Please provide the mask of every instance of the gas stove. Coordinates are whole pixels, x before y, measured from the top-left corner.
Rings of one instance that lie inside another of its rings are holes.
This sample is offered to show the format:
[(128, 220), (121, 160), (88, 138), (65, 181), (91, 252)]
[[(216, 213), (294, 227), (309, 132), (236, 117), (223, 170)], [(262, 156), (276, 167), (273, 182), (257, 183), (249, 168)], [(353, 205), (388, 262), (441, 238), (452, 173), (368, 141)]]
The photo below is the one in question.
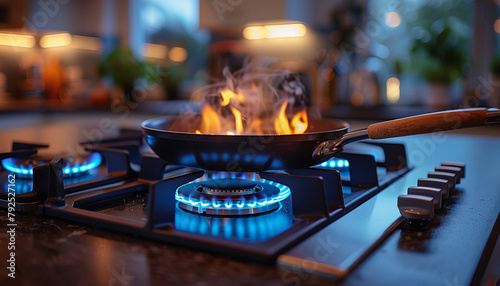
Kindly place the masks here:
[[(294, 285), (331, 283), (387, 285), (396, 283), (449, 285), (478, 284), (498, 277), (499, 256), (494, 253), (500, 225), (497, 218), (500, 199), (498, 169), (498, 139), (453, 135), (430, 135), (398, 140), (368, 141), (353, 144), (327, 162), (305, 169), (258, 172), (222, 172), (206, 171), (171, 165), (154, 155), (144, 143), (139, 130), (122, 130), (119, 134), (100, 140), (79, 142), (79, 148), (66, 148), (66, 152), (49, 153), (52, 142), (34, 142), (12, 141), (11, 151), (0, 154), (2, 165), (0, 172), (0, 203), (3, 228), (8, 224), (8, 213), (14, 213), (24, 221), (32, 217), (42, 221), (53, 221), (56, 226), (70, 223), (105, 232), (140, 238), (140, 245), (160, 243), (172, 248), (183, 247), (226, 259), (230, 263), (245, 261), (252, 267), (274, 269), (275, 273), (271, 281)], [(134, 273), (133, 284), (144, 284), (143, 274)], [(18, 270), (23, 264), (24, 257), (18, 257)], [(2, 258), (8, 247), (1, 247)], [(489, 150), (488, 156), (480, 150)], [(180, 257), (164, 257), (175, 260)]]

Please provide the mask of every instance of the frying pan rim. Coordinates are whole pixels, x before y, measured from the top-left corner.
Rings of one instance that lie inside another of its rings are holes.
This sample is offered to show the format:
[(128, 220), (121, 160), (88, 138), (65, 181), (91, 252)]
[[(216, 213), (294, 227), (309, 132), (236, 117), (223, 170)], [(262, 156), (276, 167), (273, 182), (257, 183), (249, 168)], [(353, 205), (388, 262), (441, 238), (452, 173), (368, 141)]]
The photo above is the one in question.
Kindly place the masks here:
[(184, 115), (166, 115), (145, 120), (141, 124), (141, 128), (144, 135), (149, 135), (161, 138), (185, 140), (187, 139), (191, 140), (195, 139), (202, 140), (220, 141), (229, 142), (235, 141), (238, 142), (242, 140), (258, 137), (259, 138), (273, 138), (273, 140), (293, 142), (296, 141), (305, 141), (327, 139), (332, 139), (331, 135), (335, 133), (335, 138), (340, 138), (344, 134), (348, 132), (350, 127), (349, 123), (343, 120), (327, 118), (313, 119), (321, 122), (326, 122), (335, 123), (344, 126), (341, 128), (301, 134), (264, 134), (260, 135), (256, 134), (248, 135), (250, 134), (237, 134), (233, 135), (217, 134), (201, 134), (186, 132), (172, 131), (150, 127), (152, 123), (161, 120), (171, 120)]

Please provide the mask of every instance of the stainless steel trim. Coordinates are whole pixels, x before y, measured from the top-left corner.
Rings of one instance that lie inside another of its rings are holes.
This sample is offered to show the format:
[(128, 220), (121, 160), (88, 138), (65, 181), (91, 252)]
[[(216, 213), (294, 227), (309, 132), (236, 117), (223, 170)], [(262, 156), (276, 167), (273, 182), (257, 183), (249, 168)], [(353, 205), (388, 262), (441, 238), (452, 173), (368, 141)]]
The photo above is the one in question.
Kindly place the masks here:
[(490, 108), (487, 110), (487, 114), (486, 116), (487, 122), (491, 124), (492, 123), (500, 123), (500, 109), (498, 108)]
[(407, 188), (415, 184), (416, 180), (426, 175), (429, 166), (425, 165), (414, 169), (361, 205), (308, 238), (293, 248), (280, 255), (277, 260), (278, 267), (286, 271), (295, 271), (299, 269), (303, 275), (317, 274), (331, 278), (344, 278), (351, 272), (383, 242), (390, 236), (403, 220), (397, 205), (398, 196), (406, 193)]

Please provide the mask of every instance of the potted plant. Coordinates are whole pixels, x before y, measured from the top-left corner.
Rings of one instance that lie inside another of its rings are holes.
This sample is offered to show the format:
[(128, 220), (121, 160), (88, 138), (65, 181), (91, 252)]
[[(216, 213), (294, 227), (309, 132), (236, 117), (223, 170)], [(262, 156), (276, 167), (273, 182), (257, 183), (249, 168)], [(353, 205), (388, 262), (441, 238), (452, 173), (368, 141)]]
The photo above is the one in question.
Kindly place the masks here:
[(463, 76), (468, 59), (466, 49), (467, 46), (465, 37), (453, 29), (453, 25), (444, 20), (438, 20), (431, 25), (425, 28), (426, 36), (414, 40), (413, 46), (410, 51), (411, 61), (411, 69), (417, 72), (420, 76), (430, 84), (430, 92), (427, 104), (432, 107), (437, 108), (449, 107), (451, 105), (450, 84), (459, 79)]
[(99, 62), (99, 74), (102, 76), (109, 76), (113, 81), (114, 85), (122, 89), (125, 101), (130, 102), (135, 102), (134, 94), (135, 82), (140, 79), (144, 79), (150, 82), (157, 82), (159, 78), (156, 72), (156, 70), (153, 64), (149, 62), (137, 59), (129, 49), (117, 48), (111, 52), (103, 59)]

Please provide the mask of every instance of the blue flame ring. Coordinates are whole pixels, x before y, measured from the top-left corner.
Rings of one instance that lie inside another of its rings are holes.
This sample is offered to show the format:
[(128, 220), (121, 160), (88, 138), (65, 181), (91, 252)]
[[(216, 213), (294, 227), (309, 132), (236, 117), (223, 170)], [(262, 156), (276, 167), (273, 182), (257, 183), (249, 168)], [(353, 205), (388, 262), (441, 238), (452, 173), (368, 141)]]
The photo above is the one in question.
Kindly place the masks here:
[(240, 210), (251, 209), (258, 207), (265, 207), (273, 205), (289, 197), (291, 193), (290, 188), (285, 185), (265, 179), (261, 179), (255, 182), (259, 185), (267, 185), (267, 188), (272, 190), (269, 192), (258, 192), (249, 195), (227, 196), (221, 196), (204, 194), (198, 191), (183, 192), (183, 189), (195, 190), (201, 180), (197, 180), (183, 185), (177, 188), (175, 198), (178, 201), (192, 207), (204, 209), (223, 209), (227, 210), (236, 209)]
[[(81, 164), (77, 163), (73, 164), (69, 161), (65, 161), (65, 165), (63, 168), (63, 174), (69, 176), (82, 173), (93, 169), (97, 167), (101, 164), (102, 160), (102, 156), (98, 153), (91, 153)], [(8, 158), (1, 161), (3, 168), (9, 171), (17, 174), (28, 175), (33, 175), (33, 164), (29, 164), (28, 166), (23, 166), (17, 163), (20, 160), (17, 158)]]
[(333, 158), (329, 160), (315, 166), (318, 167), (330, 169), (346, 169), (349, 167), (349, 163), (347, 160), (343, 159), (335, 158)]

